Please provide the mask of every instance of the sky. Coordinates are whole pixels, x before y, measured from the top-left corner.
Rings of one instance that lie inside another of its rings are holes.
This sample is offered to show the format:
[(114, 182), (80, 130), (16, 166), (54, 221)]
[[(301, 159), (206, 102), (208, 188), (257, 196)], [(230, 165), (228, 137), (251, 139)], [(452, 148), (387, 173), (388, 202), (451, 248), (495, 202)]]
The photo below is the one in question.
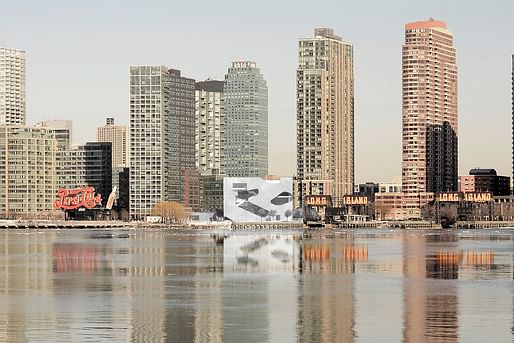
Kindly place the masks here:
[(129, 102), (129, 66), (145, 64), (163, 65), (181, 70), (183, 76), (201, 80), (208, 78), (223, 79), (232, 61), (249, 60), (256, 62), (268, 84), (269, 100), (269, 173), (275, 175), (292, 176), (296, 167), (296, 135), (295, 82), (298, 38), (312, 36), (315, 27), (329, 27), (354, 46), (355, 104), (355, 182), (385, 182), (401, 174), (401, 49), (404, 38), (404, 24), (432, 17), (446, 22), (449, 30), (453, 32), (459, 70), (459, 175), (466, 175), (471, 167), (494, 168), (502, 175), (512, 175), (512, 133), (511, 56), (514, 51), (514, 2), (510, 0), (436, 0), (419, 2), (410, 0), (342, 0), (292, 1), (270, 0), (249, 1), (239, 0), (198, 1), (70, 0), (0, 0), (0, 45), (27, 51), (27, 122), (31, 124), (46, 119), (71, 119), (74, 124), (74, 144), (95, 140), (97, 127), (103, 125), (106, 117), (114, 116), (118, 124), (128, 124)]

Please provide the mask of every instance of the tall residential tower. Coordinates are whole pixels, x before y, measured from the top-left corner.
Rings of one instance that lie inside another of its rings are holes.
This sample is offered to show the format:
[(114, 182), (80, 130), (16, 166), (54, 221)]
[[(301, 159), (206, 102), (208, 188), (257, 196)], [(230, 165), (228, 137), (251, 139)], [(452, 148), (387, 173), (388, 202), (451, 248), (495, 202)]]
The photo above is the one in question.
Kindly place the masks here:
[(25, 51), (10, 48), (0, 47), (0, 125), (26, 125), (26, 72)]
[(303, 38), (299, 40), (299, 56), (297, 74), (297, 176), (301, 186), (300, 195), (313, 194), (328, 194), (334, 196), (336, 200), (344, 195), (353, 194), (354, 176), (354, 86), (353, 63), (353, 48), (351, 44), (345, 42), (330, 29), (326, 28), (316, 28), (312, 38)]
[(456, 50), (453, 45), (453, 34), (448, 30), (445, 22), (430, 19), (425, 21), (412, 22), (405, 25), (405, 41), (402, 52), (402, 125), (402, 185), (406, 208), (419, 208), (424, 194), (446, 191), (458, 191), (458, 127)]
[(184, 186), (190, 184), (188, 179), (191, 175), (195, 165), (195, 120), (194, 115), (195, 83), (193, 79), (182, 77), (179, 70), (169, 69), (163, 66), (131, 66), (130, 71), (130, 211), (132, 218), (139, 219), (151, 214), (151, 209), (157, 202), (165, 200), (172, 200), (180, 202), (187, 206), (188, 198), (185, 194)]
[(268, 91), (266, 83), (255, 62), (241, 61), (232, 63), (225, 78), (224, 94), (225, 98), (225, 143), (226, 175), (236, 177), (260, 177), (268, 175)]

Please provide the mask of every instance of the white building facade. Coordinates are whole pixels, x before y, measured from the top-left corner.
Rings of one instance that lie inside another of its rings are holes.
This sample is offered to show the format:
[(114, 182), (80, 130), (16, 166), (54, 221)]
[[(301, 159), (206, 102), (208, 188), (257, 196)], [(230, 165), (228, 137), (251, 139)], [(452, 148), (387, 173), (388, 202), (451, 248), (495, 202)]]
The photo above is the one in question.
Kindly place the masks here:
[(26, 53), (22, 50), (0, 47), (0, 125), (26, 125)]

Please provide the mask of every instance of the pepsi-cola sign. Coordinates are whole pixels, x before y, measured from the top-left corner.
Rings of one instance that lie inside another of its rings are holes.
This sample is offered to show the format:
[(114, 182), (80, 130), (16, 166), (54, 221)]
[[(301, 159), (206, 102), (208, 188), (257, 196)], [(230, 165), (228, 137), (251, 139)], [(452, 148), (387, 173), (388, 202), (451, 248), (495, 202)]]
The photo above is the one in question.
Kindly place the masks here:
[(82, 188), (71, 189), (63, 188), (59, 189), (57, 193), (59, 199), (55, 200), (53, 204), (54, 209), (74, 210), (83, 207), (87, 209), (91, 209), (97, 206), (101, 206), (102, 199), (100, 194), (95, 194), (95, 187), (84, 187)]

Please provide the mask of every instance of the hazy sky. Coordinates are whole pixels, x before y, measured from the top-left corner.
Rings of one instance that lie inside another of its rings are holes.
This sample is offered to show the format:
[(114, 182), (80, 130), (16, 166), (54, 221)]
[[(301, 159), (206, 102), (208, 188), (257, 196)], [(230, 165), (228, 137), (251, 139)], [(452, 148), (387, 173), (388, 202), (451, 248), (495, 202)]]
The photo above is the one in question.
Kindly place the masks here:
[(417, 2), (411, 0), (367, 1), (297, 1), (263, 0), (251, 2), (242, 0), (194, 1), (136, 1), (124, 0), (54, 1), (36, 0), (16, 1), (0, 0), (0, 45), (27, 50), (28, 110), (28, 123), (49, 119), (71, 119), (74, 123), (74, 133), (76, 144), (95, 139), (96, 127), (103, 125), (106, 116), (114, 116), (118, 123), (128, 124), (129, 65), (137, 64), (160, 64), (179, 69), (184, 76), (202, 80), (209, 77), (223, 79), (231, 60), (255, 60), (269, 85), (270, 174), (291, 175), (295, 173), (295, 76), (298, 38), (312, 36), (315, 27), (331, 27), (348, 42), (354, 44), (355, 72), (355, 141), (356, 181), (386, 181), (401, 174), (401, 52), (405, 23), (432, 17), (446, 21), (454, 35), (459, 69), (459, 174), (466, 174), (471, 167), (495, 168), (503, 175), (511, 175), (511, 55), (514, 51), (514, 0), (437, 0)]

